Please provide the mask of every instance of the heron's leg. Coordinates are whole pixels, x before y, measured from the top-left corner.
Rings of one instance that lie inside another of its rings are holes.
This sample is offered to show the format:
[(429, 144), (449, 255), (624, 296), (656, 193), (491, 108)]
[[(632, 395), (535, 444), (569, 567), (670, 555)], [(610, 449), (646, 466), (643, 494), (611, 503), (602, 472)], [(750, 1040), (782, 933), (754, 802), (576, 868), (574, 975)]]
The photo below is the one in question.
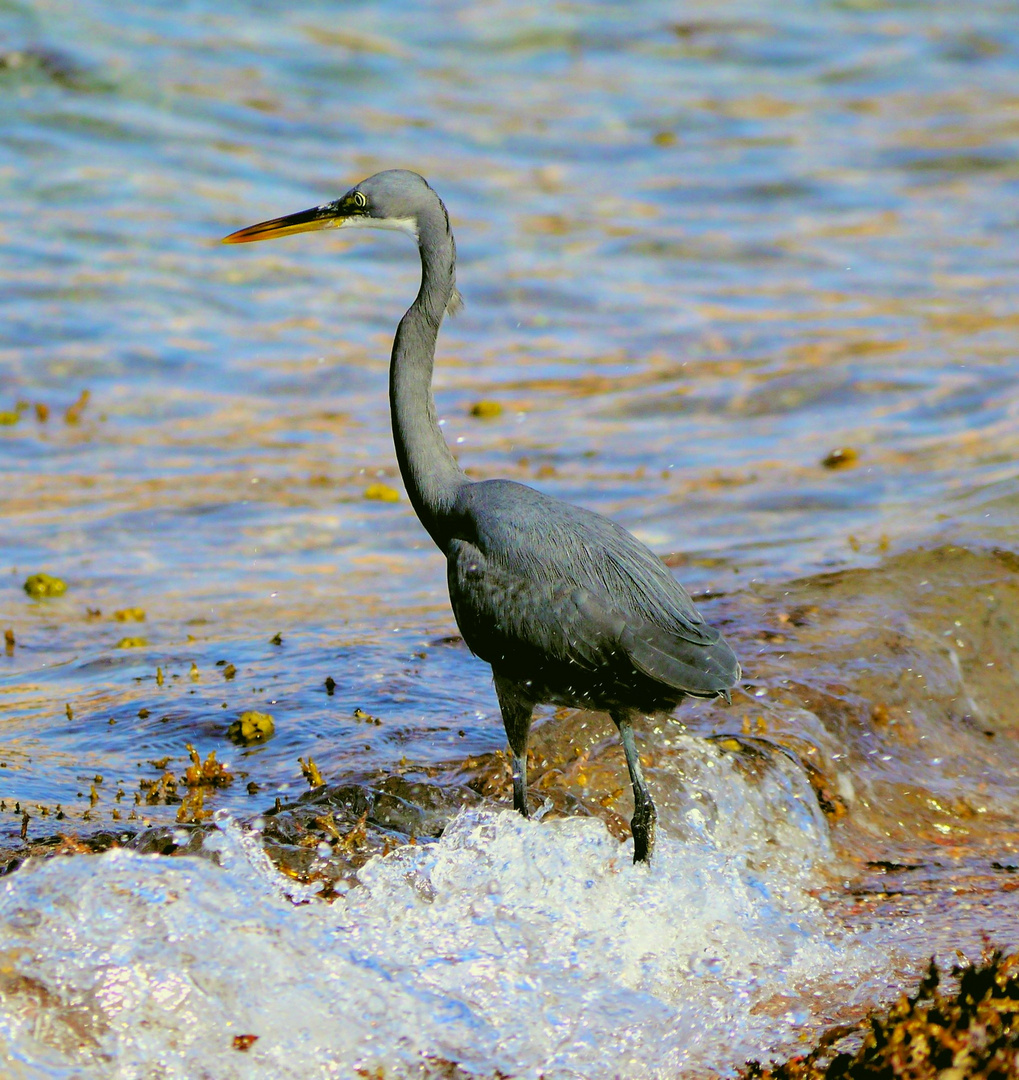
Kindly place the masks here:
[(631, 825), (634, 842), (634, 863), (649, 862), (654, 845), (657, 813), (644, 778), (631, 724), (631, 717), (628, 712), (613, 712), (613, 718), (619, 730), (633, 789), (635, 810)]
[(526, 756), (528, 735), (533, 713), (534, 703), (526, 695), (518, 683), (495, 675), (494, 682), (512, 756), (512, 769), (514, 800), (514, 808), (525, 817), (529, 817), (527, 805)]

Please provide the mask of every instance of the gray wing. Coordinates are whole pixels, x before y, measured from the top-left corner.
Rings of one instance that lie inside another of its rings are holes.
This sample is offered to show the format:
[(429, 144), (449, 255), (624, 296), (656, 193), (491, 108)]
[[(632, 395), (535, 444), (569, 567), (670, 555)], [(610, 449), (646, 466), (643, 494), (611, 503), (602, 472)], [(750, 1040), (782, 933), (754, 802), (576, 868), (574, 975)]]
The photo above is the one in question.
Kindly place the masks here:
[(473, 650), (495, 664), (499, 651), (527, 649), (556, 663), (592, 670), (626, 663), (656, 681), (689, 694), (716, 695), (734, 685), (741, 672), (732, 651), (716, 629), (706, 624), (689, 597), (660, 560), (616, 523), (506, 480), (471, 485), (468, 504), (460, 509), (472, 535), (467, 541), (455, 541), (449, 553), (450, 592), (459, 624)]
[[(520, 577), (467, 541), (453, 541), (448, 561), (450, 596), (457, 622), (472, 651), (494, 665), (546, 661), (552, 664), (571, 665), (585, 671), (596, 671), (610, 661), (625, 624), (593, 602), (589, 592), (570, 583)], [(525, 659), (522, 653), (534, 654)]]

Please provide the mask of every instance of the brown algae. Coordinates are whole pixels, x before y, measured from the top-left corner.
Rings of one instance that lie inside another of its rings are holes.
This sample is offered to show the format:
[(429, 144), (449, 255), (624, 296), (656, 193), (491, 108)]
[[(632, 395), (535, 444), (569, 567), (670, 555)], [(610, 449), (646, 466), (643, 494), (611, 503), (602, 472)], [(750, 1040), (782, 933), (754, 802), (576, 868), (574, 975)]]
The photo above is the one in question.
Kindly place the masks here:
[[(953, 995), (940, 992), (941, 974), (933, 959), (914, 996), (902, 995), (889, 1010), (875, 1010), (856, 1026), (833, 1028), (810, 1053), (766, 1066), (750, 1061), (741, 1075), (746, 1080), (874, 1080), (881, 1078), (909, 1080), (960, 1080), (979, 1077), (1013, 1080), (1019, 1076), (1019, 956), (994, 952), (978, 964), (966, 964), (952, 970), (959, 987)], [(831, 1053), (831, 1046), (863, 1029), (867, 1031), (862, 1043), (854, 1052)]]
[(86, 389), (82, 391), (77, 400), (66, 409), (64, 416), (65, 422), (69, 425), (74, 425), (80, 422), (81, 417), (91, 397), (90, 391)]
[(222, 787), (230, 785), (233, 781), (234, 777), (227, 766), (216, 760), (216, 751), (211, 749), (204, 763), (194, 746), (190, 743), (185, 745), (190, 757), (191, 763), (186, 770), (182, 781), (187, 788), (206, 787)]
[(309, 754), (308, 759), (298, 758), (302, 773), (311, 788), (315, 788), (323, 785), (324, 781), (317, 765)]

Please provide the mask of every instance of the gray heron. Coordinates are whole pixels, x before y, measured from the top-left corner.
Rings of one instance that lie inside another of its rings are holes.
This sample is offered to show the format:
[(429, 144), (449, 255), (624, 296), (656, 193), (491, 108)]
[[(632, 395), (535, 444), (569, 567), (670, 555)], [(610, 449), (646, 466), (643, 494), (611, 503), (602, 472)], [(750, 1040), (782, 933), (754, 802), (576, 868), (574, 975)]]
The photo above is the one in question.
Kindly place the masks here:
[(369, 177), (333, 202), (244, 228), (225, 238), (225, 243), (243, 243), (327, 228), (395, 229), (409, 234), (418, 244), (422, 267), (420, 291), (398, 325), (392, 351), (389, 385), (395, 451), (406, 490), (418, 518), (446, 558), (450, 601), (462, 637), (473, 653), (490, 664), (511, 752), (514, 808), (527, 817), (526, 749), (535, 706), (548, 703), (608, 711), (619, 730), (633, 789), (634, 862), (648, 862), (654, 845), (657, 812), (641, 768), (632, 725), (635, 716), (671, 710), (685, 697), (725, 697), (742, 676), (738, 660), (718, 630), (706, 624), (688, 594), (658, 557), (616, 522), (510, 480), (472, 481), (464, 474), (444, 441), (437, 419), (431, 383), (437, 337), (444, 316), (458, 309), (455, 242), (444, 203), (419, 174), (391, 169)]

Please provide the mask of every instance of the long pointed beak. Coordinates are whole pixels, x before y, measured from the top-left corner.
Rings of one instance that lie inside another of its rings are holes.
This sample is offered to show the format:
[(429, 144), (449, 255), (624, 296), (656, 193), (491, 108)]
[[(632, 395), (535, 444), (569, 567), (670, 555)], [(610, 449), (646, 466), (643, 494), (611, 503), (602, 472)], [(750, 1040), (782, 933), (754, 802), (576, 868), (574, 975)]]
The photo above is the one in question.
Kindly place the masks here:
[(223, 238), (222, 243), (231, 244), (254, 242), (304, 232), (340, 227), (347, 217), (338, 211), (336, 204), (328, 204), (255, 224), (237, 231)]

